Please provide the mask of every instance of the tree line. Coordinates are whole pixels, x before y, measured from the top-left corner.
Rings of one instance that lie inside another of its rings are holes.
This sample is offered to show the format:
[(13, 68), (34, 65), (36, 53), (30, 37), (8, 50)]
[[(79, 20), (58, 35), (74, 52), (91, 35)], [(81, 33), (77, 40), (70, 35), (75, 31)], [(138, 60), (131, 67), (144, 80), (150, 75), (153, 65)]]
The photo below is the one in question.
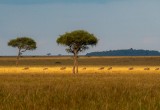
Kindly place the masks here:
[[(72, 53), (73, 55), (74, 62), (73, 65), (73, 74), (78, 73), (78, 55), (79, 53), (88, 49), (89, 49), (89, 46), (95, 46), (98, 42), (98, 40), (95, 35), (88, 32), (84, 30), (74, 30), (76, 31), (68, 32), (64, 33), (64, 34), (59, 36), (56, 41), (58, 45), (59, 44), (67, 47), (66, 50), (68, 53)], [(37, 48), (36, 41), (34, 39), (24, 36), (26, 37), (18, 37), (14, 39), (12, 39), (8, 42), (8, 46), (10, 46), (18, 49), (18, 53), (16, 62), (16, 66), (18, 66), (20, 57), (22, 54), (28, 50), (34, 50)]]
[(128, 49), (116, 50), (111, 50), (107, 51), (95, 52), (87, 53), (86, 56), (160, 56), (160, 52), (159, 51), (151, 50), (146, 50), (140, 49), (138, 50), (134, 49), (130, 48), (132, 49)]

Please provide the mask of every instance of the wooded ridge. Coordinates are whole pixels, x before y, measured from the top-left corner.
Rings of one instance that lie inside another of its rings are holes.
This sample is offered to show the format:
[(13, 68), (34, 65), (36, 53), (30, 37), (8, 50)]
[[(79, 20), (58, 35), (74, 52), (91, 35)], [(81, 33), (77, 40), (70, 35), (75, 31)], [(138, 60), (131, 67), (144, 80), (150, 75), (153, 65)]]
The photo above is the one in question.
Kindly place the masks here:
[(95, 52), (87, 53), (86, 56), (160, 56), (160, 52), (155, 50), (148, 50), (138, 49), (134, 49), (130, 48), (132, 49), (128, 49), (114, 50), (105, 51)]

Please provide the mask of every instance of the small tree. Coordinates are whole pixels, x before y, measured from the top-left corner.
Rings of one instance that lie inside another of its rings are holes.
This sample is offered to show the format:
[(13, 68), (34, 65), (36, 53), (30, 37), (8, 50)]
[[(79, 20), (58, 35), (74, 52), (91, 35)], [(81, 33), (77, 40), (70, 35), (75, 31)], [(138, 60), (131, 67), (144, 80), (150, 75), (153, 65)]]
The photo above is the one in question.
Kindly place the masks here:
[[(89, 33), (89, 32), (82, 30), (75, 30), (77, 31), (69, 32), (68, 32), (64, 34), (59, 36), (59, 38), (57, 38), (57, 43), (68, 47), (67, 49), (66, 47), (66, 51), (70, 53), (73, 53), (74, 57), (73, 55), (74, 60), (73, 73), (75, 73), (73, 74), (78, 73), (78, 53), (86, 50), (89, 49), (89, 45), (93, 46), (97, 44), (98, 43), (98, 39), (92, 34)], [(76, 72), (75, 70), (76, 68)]]
[(18, 54), (16, 64), (16, 66), (18, 66), (20, 55), (21, 57), (22, 53), (28, 50), (33, 50), (37, 48), (36, 46), (36, 42), (32, 39), (27, 37), (21, 37), (19, 38), (18, 36), (18, 38), (10, 40), (8, 43), (8, 46), (11, 46), (15, 48), (18, 48)]

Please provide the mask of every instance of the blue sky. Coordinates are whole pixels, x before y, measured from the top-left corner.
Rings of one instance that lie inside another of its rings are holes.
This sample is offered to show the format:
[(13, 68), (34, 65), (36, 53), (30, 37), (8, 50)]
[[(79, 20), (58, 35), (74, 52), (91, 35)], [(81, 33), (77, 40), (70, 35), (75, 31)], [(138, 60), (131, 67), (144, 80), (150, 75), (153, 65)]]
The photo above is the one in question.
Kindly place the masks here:
[(18, 51), (14, 48), (7, 46), (7, 42), (11, 39), (22, 36), (27, 36), (31, 37), (37, 41), (38, 47), (36, 51), (29, 51), (24, 54), (27, 55), (45, 55), (48, 53), (52, 53), (53, 55), (62, 54), (67, 54), (65, 51), (65, 47), (56, 45), (56, 40), (59, 35), (72, 30), (83, 29), (88, 31), (96, 35), (99, 39), (99, 44), (95, 47), (88, 50), (81, 54), (86, 54), (87, 52), (98, 51), (103, 51), (113, 49), (126, 49), (130, 48), (139, 49), (147, 49), (156, 50), (160, 51), (160, 2), (159, 0), (0, 0), (0, 55), (16, 55)]
[(26, 4), (24, 5), (29, 4), (42, 4), (45, 3), (43, 4), (50, 3), (105, 3), (111, 1), (117, 1), (115, 0), (0, 0), (0, 3), (7, 4), (24, 4), (22, 5)]

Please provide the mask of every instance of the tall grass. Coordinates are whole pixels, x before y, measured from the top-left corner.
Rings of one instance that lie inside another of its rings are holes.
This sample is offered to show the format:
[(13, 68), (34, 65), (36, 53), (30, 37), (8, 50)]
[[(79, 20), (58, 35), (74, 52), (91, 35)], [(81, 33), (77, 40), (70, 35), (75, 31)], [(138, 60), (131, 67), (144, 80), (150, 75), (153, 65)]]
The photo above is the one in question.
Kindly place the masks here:
[(160, 74), (81, 74), (77, 75), (63, 74), (32, 74), (28, 75), (26, 74), (16, 75), (12, 75), (0, 74), (0, 110), (160, 110)]

